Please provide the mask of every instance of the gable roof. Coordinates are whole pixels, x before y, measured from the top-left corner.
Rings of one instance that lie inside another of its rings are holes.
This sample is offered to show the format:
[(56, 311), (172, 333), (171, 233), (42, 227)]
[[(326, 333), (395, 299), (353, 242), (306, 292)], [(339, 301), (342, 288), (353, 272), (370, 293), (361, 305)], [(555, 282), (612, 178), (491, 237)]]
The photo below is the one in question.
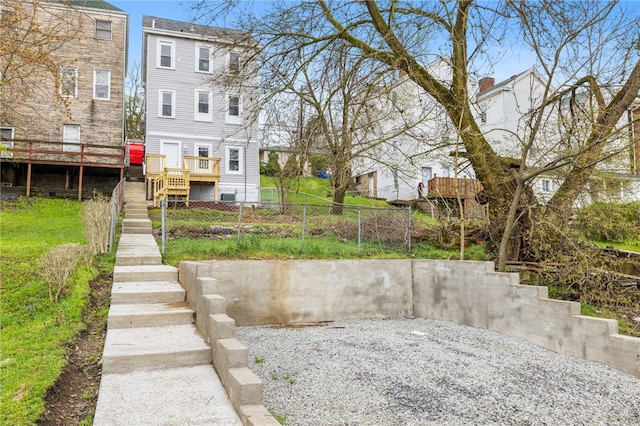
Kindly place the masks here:
[(123, 10), (103, 0), (45, 0), (45, 2), (50, 3), (79, 8), (85, 8), (102, 10), (111, 11), (124, 12)]
[(205, 37), (225, 40), (225, 41), (238, 43), (243, 42), (249, 42), (253, 40), (248, 33), (243, 31), (232, 29), (215, 27), (187, 22), (173, 20), (151, 16), (143, 15), (142, 22), (143, 31), (154, 32), (154, 31), (167, 33), (168, 32), (173, 33), (177, 36), (181, 36), (187, 38), (200, 38)]
[(520, 73), (514, 75), (507, 79), (495, 84), (490, 88), (482, 92), (477, 94), (476, 98), (482, 98), (490, 96), (495, 93), (499, 91), (510, 84), (515, 82), (531, 74), (542, 82), (544, 81), (542, 77), (537, 71), (535, 67), (532, 67)]

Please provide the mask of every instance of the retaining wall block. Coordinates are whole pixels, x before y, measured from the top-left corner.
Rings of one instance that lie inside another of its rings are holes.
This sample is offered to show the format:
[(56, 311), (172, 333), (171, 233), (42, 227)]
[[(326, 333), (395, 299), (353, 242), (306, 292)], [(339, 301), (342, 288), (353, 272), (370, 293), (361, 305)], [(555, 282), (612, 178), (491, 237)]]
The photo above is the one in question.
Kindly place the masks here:
[(262, 405), (241, 405), (239, 413), (242, 422), (246, 426), (280, 426), (280, 424), (270, 412)]
[(210, 329), (210, 337), (212, 342), (224, 339), (230, 339), (235, 338), (235, 320), (225, 314), (217, 314), (213, 315), (209, 315)]
[(229, 369), (229, 376), (228, 395), (237, 412), (241, 412), (241, 407), (245, 405), (259, 405), (263, 403), (263, 388), (261, 380), (247, 367), (233, 368)]
[(219, 375), (222, 382), (229, 392), (229, 369), (248, 367), (248, 348), (235, 338), (229, 338), (227, 339), (220, 339), (215, 342), (215, 346), (213, 346), (213, 356), (214, 366)]

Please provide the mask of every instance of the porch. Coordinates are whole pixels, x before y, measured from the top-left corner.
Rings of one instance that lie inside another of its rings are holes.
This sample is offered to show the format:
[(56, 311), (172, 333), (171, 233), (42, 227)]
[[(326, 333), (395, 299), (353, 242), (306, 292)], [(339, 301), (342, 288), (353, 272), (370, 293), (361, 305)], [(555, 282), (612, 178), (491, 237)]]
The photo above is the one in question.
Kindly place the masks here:
[(166, 199), (182, 200), (188, 207), (191, 183), (204, 183), (213, 185), (214, 193), (214, 199), (218, 200), (218, 189), (220, 177), (220, 158), (214, 157), (183, 156), (183, 168), (166, 168), (166, 156), (162, 154), (146, 154), (145, 159), (146, 177), (148, 184), (148, 190), (153, 200), (154, 207), (156, 207), (159, 200)]

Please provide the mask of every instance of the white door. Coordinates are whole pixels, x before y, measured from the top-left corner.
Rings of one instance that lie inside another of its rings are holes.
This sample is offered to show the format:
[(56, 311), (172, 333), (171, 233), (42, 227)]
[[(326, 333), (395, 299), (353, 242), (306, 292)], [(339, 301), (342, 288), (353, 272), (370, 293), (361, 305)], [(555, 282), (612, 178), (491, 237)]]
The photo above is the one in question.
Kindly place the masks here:
[(166, 168), (182, 168), (180, 161), (181, 158), (180, 153), (180, 142), (162, 142), (162, 146), (161, 153), (166, 156)]
[(422, 167), (422, 182), (424, 185), (423, 193), (426, 195), (428, 194), (428, 181), (432, 179), (432, 168), (430, 167)]

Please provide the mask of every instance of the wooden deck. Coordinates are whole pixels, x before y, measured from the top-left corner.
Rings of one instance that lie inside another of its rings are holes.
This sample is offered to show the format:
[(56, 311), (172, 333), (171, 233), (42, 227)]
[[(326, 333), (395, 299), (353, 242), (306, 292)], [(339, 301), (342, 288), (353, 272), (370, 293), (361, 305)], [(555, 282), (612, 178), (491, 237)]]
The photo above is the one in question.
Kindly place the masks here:
[(212, 157), (184, 156), (183, 161), (183, 168), (166, 168), (166, 156), (162, 154), (147, 154), (145, 159), (146, 171), (146, 176), (152, 191), (154, 208), (161, 199), (173, 197), (182, 199), (188, 206), (191, 184), (195, 182), (200, 183), (210, 183), (214, 185), (214, 198), (218, 199), (218, 186), (220, 178), (220, 158)]
[(454, 178), (436, 177), (428, 181), (428, 187), (427, 198), (443, 198), (447, 199), (452, 198), (457, 198), (459, 193), (460, 198), (465, 199), (475, 198), (475, 195), (483, 189), (482, 185), (479, 180), (474, 179)]

